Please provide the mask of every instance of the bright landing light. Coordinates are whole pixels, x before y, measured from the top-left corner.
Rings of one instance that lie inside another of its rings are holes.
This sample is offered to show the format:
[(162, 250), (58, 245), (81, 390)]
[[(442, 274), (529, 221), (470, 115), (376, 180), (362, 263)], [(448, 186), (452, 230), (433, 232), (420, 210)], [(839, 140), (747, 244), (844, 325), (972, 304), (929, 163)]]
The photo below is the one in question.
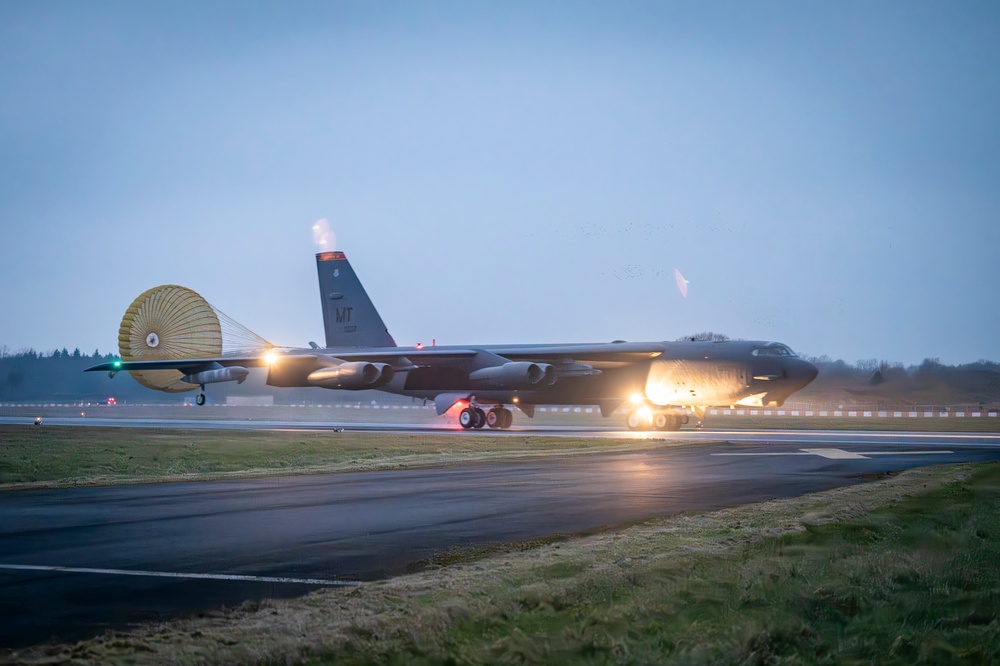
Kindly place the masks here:
[(278, 354), (274, 350), (270, 350), (264, 355), (264, 359), (265, 363), (269, 366), (273, 365), (277, 362), (278, 358)]
[(635, 405), (642, 405), (645, 401), (644, 397), (641, 393), (637, 392), (631, 395), (629, 399), (631, 403)]

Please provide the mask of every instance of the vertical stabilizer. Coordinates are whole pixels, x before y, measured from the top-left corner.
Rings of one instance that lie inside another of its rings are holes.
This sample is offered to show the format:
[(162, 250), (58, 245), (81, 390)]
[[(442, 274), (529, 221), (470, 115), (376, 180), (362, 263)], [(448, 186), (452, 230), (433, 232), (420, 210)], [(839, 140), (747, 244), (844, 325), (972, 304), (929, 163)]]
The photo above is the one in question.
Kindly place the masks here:
[(388, 332), (381, 318), (343, 252), (323, 252), (316, 255), (319, 282), (327, 347), (353, 346), (364, 347), (395, 347), (396, 343)]

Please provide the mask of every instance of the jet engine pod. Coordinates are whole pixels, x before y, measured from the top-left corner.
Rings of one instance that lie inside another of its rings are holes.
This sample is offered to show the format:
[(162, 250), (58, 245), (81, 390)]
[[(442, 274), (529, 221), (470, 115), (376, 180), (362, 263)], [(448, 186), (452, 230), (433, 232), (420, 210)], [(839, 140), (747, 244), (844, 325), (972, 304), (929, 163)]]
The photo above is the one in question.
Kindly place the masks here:
[(349, 390), (362, 390), (378, 388), (385, 385), (393, 378), (395, 371), (392, 366), (382, 363), (360, 362), (346, 362), (339, 365), (319, 369), (312, 372), (307, 377), (309, 384), (325, 388)]
[(249, 369), (240, 366), (222, 367), (221, 366), (186, 375), (182, 378), (184, 382), (197, 385), (233, 381), (241, 385), (249, 374)]
[(471, 372), (469, 378), (475, 388), (490, 389), (518, 389), (549, 385), (553, 384), (558, 377), (554, 367), (550, 364), (527, 362), (509, 362), (501, 365), (485, 368)]

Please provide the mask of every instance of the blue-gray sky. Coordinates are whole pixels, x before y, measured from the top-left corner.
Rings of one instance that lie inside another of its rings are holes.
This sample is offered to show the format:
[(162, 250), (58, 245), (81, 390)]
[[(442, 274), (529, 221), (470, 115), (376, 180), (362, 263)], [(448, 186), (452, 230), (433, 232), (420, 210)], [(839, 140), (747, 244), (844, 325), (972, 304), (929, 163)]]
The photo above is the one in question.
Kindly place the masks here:
[[(703, 330), (786, 342), (801, 353), (917, 363), (929, 356), (951, 363), (1000, 358), (1000, 9), (995, 2), (291, 2), (10, 2), (0, 3), (0, 346), (114, 351), (122, 311), (144, 289), (167, 282), (191, 287), (236, 319), (276, 343), (299, 346), (322, 337), (311, 225), (326, 217), (399, 344), (664, 340)], [(676, 267), (691, 281), (686, 299), (673, 281)]]

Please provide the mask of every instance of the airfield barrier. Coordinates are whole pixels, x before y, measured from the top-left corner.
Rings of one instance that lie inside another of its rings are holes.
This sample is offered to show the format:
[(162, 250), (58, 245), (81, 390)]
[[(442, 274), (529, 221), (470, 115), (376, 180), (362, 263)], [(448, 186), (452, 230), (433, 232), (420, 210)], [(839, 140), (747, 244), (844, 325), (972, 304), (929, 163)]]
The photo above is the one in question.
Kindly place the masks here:
[[(814, 408), (805, 409), (721, 408), (708, 409), (708, 415), (724, 417), (783, 417), (876, 418), (918, 419), (935, 418), (998, 418), (1000, 409), (969, 406), (954, 408), (927, 407), (894, 409)], [(346, 410), (414, 411), (434, 412), (434, 404), (385, 404), (356, 402), (352, 403), (269, 405), (261, 405), (254, 408), (262, 410), (296, 408)], [(0, 416), (7, 409), (30, 408), (98, 408), (101, 413), (109, 413), (129, 407), (149, 407), (191, 409), (190, 405), (173, 404), (143, 405), (131, 403), (127, 405), (109, 405), (100, 403), (35, 401), (0, 403)], [(583, 405), (558, 406), (549, 405), (537, 407), (537, 413), (558, 414), (592, 414), (599, 413), (598, 407)], [(220, 403), (211, 406), (225, 410), (246, 407)], [(624, 414), (628, 409), (620, 408), (617, 412)]]
[(806, 410), (750, 409), (716, 409), (707, 411), (712, 416), (815, 417), (851, 418), (998, 418), (998, 411), (977, 409), (943, 410), (848, 410), (841, 409), (833, 410)]

